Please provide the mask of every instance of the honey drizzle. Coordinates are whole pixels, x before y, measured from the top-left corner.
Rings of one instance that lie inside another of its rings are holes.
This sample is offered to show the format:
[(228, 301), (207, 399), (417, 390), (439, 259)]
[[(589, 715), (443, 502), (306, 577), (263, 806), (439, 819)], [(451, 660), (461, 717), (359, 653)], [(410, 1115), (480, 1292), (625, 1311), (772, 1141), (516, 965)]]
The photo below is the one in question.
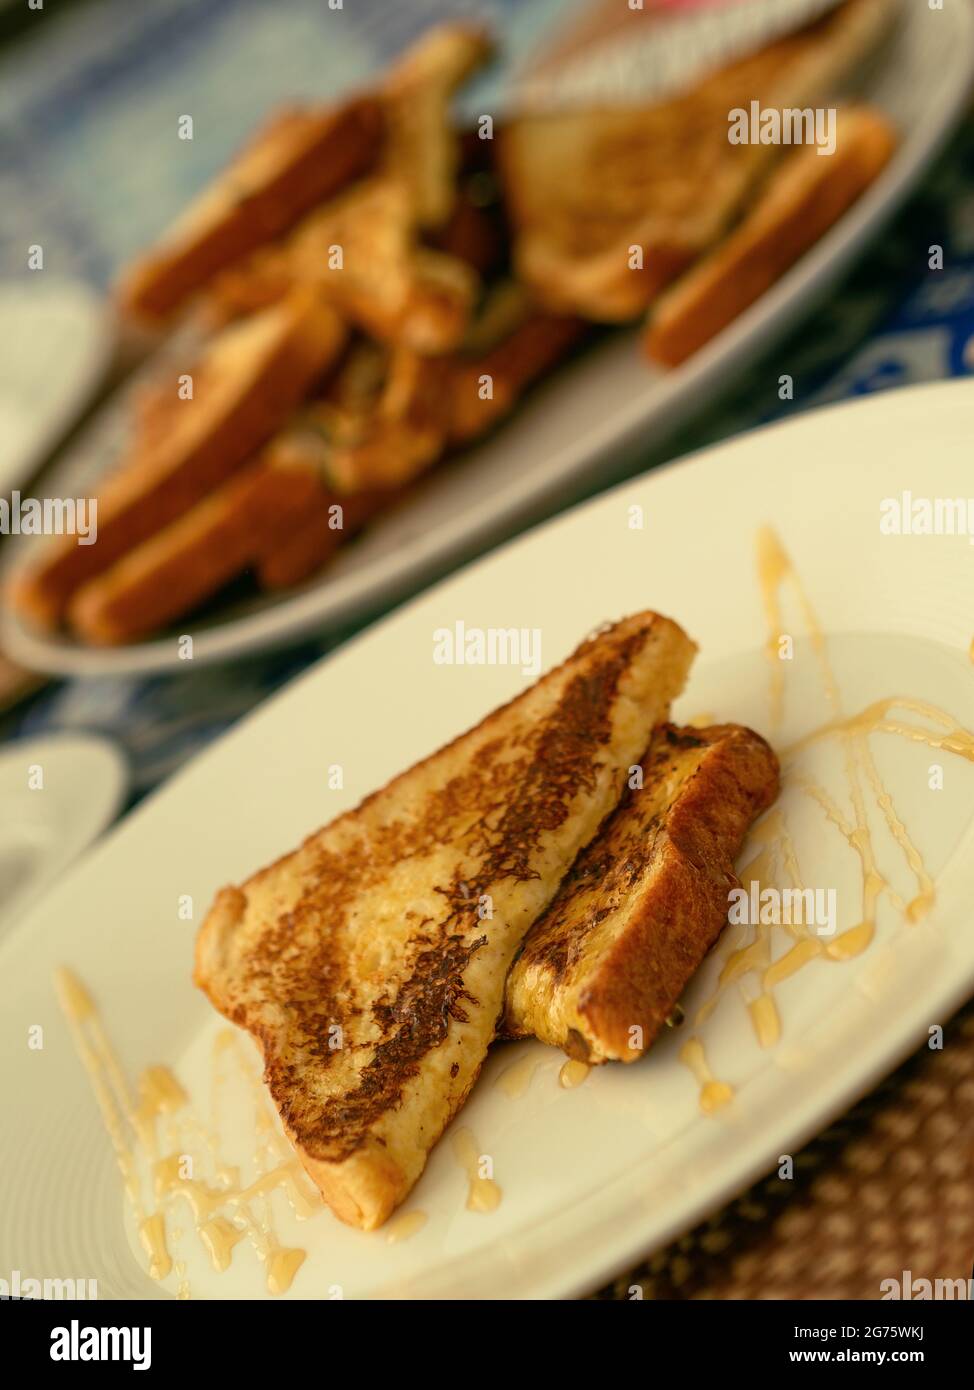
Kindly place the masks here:
[(467, 1174), (469, 1185), (466, 1206), (468, 1210), (483, 1213), (495, 1210), (501, 1202), (503, 1192), (492, 1178), (483, 1177), (480, 1172), (482, 1154), (472, 1131), (467, 1128), (461, 1128), (454, 1133), (451, 1143), (455, 1158)]
[[(71, 971), (63, 967), (54, 973), (57, 995), (110, 1137), (151, 1277), (160, 1281), (176, 1269), (179, 1298), (191, 1296), (183, 1262), (174, 1262), (169, 1249), (170, 1238), (178, 1238), (177, 1230), (167, 1224), (178, 1200), (186, 1203), (192, 1216), (195, 1232), (216, 1273), (229, 1268), (236, 1245), (246, 1237), (265, 1267), (266, 1287), (271, 1294), (286, 1293), (306, 1256), (305, 1250), (280, 1246), (268, 1198), (273, 1190), (282, 1189), (299, 1220), (312, 1215), (323, 1206), (289, 1147), (277, 1135), (252, 1068), (247, 1067), (235, 1035), (227, 1028), (215, 1039), (213, 1055), (214, 1111), (212, 1128), (205, 1129), (190, 1109), (184, 1089), (168, 1067), (152, 1066), (142, 1071), (137, 1084), (138, 1105), (133, 1101), (121, 1067), (89, 992)], [(255, 1180), (242, 1187), (238, 1170), (220, 1161), (218, 1150), (219, 1058), (232, 1050), (255, 1100), (258, 1146), (254, 1156)], [(158, 1132), (160, 1117), (180, 1115), (182, 1123), (169, 1137), (191, 1134), (209, 1150), (215, 1183), (181, 1175), (185, 1146), (160, 1158)], [(139, 1169), (141, 1157), (151, 1179), (152, 1206), (144, 1200)]]
[(702, 1044), (698, 1038), (689, 1038), (680, 1048), (679, 1057), (692, 1071), (700, 1085), (700, 1107), (706, 1113), (712, 1113), (729, 1103), (733, 1097), (733, 1092), (730, 1086), (715, 1079), (708, 1065)]
[[(939, 707), (910, 696), (885, 697), (851, 716), (842, 714), (839, 688), (829, 660), (826, 636), (791, 560), (773, 529), (764, 525), (756, 536), (756, 566), (767, 630), (765, 652), (769, 662), (769, 701), (772, 729), (779, 729), (784, 715), (785, 681), (778, 645), (782, 632), (782, 587), (790, 583), (819, 665), (823, 694), (833, 717), (781, 751), (782, 785), (796, 785), (820, 807), (827, 823), (833, 824), (860, 858), (862, 877), (862, 906), (860, 923), (829, 939), (812, 933), (804, 926), (784, 926), (795, 940), (780, 957), (772, 959), (772, 925), (755, 923), (749, 940), (732, 948), (722, 967), (714, 991), (698, 1010), (693, 1026), (698, 1030), (733, 983), (740, 989), (759, 1045), (765, 1049), (778, 1043), (782, 1031), (773, 989), (813, 961), (844, 962), (863, 954), (875, 937), (877, 904), (884, 894), (909, 924), (921, 921), (935, 901), (934, 883), (878, 772), (868, 740), (873, 733), (902, 737), (974, 761), (974, 735)], [(748, 840), (762, 847), (741, 872), (743, 884), (786, 878), (795, 890), (803, 887), (797, 852), (780, 808), (775, 807), (754, 827)], [(801, 753), (823, 739), (839, 737), (854, 821), (850, 822), (826, 790), (797, 767)], [(878, 867), (867, 818), (864, 782), (873, 797), (889, 833), (918, 884), (915, 896), (906, 903)], [(724, 1084), (713, 1079), (699, 1036), (685, 1041), (679, 1055), (701, 1084), (700, 1108), (712, 1112), (716, 1085), (722, 1096)], [(938, 728), (929, 729), (892, 715), (896, 711), (921, 717)], [(969, 654), (974, 661), (974, 640)]]
[(565, 1089), (575, 1089), (586, 1081), (592, 1068), (584, 1062), (577, 1060), (567, 1059), (561, 1067), (559, 1073), (559, 1085)]
[(541, 1062), (532, 1049), (528, 1054), (506, 1067), (497, 1078), (494, 1085), (510, 1099), (520, 1099), (530, 1087), (535, 1073)]
[[(305, 1251), (281, 1247), (276, 1233), (269, 1198), (272, 1191), (281, 1187), (297, 1219), (304, 1219), (322, 1204), (317, 1192), (313, 1193), (291, 1148), (277, 1135), (262, 1085), (243, 1057), (238, 1036), (231, 1029), (223, 1029), (214, 1041), (214, 1063), (227, 1052), (232, 1055), (249, 1088), (254, 1111), (254, 1126), (257, 1142), (253, 1160), (257, 1178), (245, 1188), (240, 1189), (238, 1178), (233, 1190), (227, 1193), (226, 1202), (241, 1220), (254, 1251), (265, 1267), (267, 1289), (272, 1294), (286, 1292), (305, 1257)], [(254, 1215), (254, 1203), (258, 1204), (258, 1215)]]

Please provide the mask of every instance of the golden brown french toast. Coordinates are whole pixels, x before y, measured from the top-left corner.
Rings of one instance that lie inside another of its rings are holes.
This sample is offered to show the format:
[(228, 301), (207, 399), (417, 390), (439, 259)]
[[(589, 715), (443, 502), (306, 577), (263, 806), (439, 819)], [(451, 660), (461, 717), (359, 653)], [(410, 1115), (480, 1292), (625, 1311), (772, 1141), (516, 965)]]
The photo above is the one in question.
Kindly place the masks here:
[(399, 495), (391, 488), (342, 492), (337, 488), (334, 461), (343, 434), (353, 433), (372, 412), (386, 372), (385, 354), (377, 354), (370, 343), (354, 344), (331, 379), (324, 397), (309, 403), (266, 449), (265, 456), (284, 467), (313, 469), (319, 483), (314, 498), (304, 504), (298, 521), (277, 534), (267, 533), (254, 569), (261, 589), (275, 590), (298, 585), (318, 570), (377, 513), (389, 508)]
[[(516, 271), (549, 307), (608, 323), (637, 317), (663, 287), (722, 235), (776, 155), (775, 145), (728, 143), (728, 113), (755, 100), (764, 108), (814, 105), (824, 99), (875, 47), (891, 20), (890, 0), (848, 0), (822, 18), (703, 78), (692, 89), (654, 103), (526, 114), (505, 126), (498, 137), (499, 157), (511, 217)], [(637, 247), (643, 264), (632, 262)]]
[[(294, 283), (315, 285), (349, 321), (382, 342), (400, 343), (426, 354), (448, 351), (462, 337), (477, 298), (480, 280), (470, 265), (444, 253), (417, 244), (415, 223), (406, 185), (388, 175), (360, 181), (340, 197), (322, 206), (303, 221), (289, 241), (288, 262)], [(334, 259), (334, 248), (341, 248), (341, 261)]]
[(263, 1050), (266, 1083), (302, 1163), (340, 1219), (367, 1230), (380, 1225), (418, 1180), (430, 1150), (466, 1097), (481, 1068), (503, 1006), (505, 978), (517, 948), (576, 856), (617, 801), (630, 769), (683, 684), (695, 647), (675, 623), (654, 613), (639, 613), (594, 636), (533, 687), (240, 886), (220, 892), (197, 938), (195, 979), (221, 1013), (254, 1035)]
[(323, 488), (304, 510), (300, 521), (266, 548), (258, 558), (255, 569), (259, 587), (269, 591), (292, 587), (311, 577), (331, 559), (344, 543), (355, 536), (375, 515), (388, 509), (399, 495), (387, 490), (341, 496)]
[[(334, 197), (316, 199), (307, 205), (307, 214), (285, 241), (261, 247), (220, 275), (210, 288), (209, 310), (217, 322), (271, 303), (296, 285), (311, 284), (328, 297), (351, 323), (379, 339), (431, 355), (450, 350), (462, 336), (481, 287), (476, 267), (479, 253), (454, 255), (445, 236), (441, 248), (421, 241), (420, 233), (446, 232), (453, 215), (463, 207), (458, 180), (464, 157), (464, 140), (451, 121), (450, 104), (456, 87), (492, 54), (492, 47), (484, 29), (465, 23), (446, 23), (426, 32), (394, 63), (377, 87), (376, 98), (382, 109), (384, 133), (375, 170)], [(466, 230), (454, 228), (453, 243), (461, 253), (471, 251), (470, 236), (482, 237), (486, 230), (469, 207)]]
[(323, 488), (317, 472), (311, 465), (287, 460), (268, 449), (177, 519), (133, 549), (102, 574), (80, 587), (68, 606), (68, 624), (82, 639), (97, 645), (116, 645), (136, 640), (162, 628), (197, 608), (201, 603), (259, 560), (263, 548), (285, 541), (317, 504)]
[(347, 182), (365, 172), (377, 159), (384, 136), (384, 115), (378, 99), (362, 95), (334, 107), (292, 108), (277, 113), (262, 127), (225, 172), (195, 200), (162, 240), (127, 269), (120, 283), (119, 296), (123, 310), (143, 319), (162, 319), (171, 313), (215, 274), (289, 229), (310, 207), (335, 194)]
[[(494, 341), (479, 348), (469, 339), (452, 364), (449, 398), (451, 405), (448, 441), (453, 446), (461, 446), (486, 433), (509, 413), (532, 384), (573, 349), (590, 329), (585, 321), (573, 315), (555, 314), (538, 307), (531, 295), (517, 294), (522, 306), (519, 314)], [(490, 395), (485, 397), (483, 385), (487, 379), (490, 383)]]
[[(233, 474), (284, 423), (297, 403), (337, 357), (346, 342), (346, 330), (332, 310), (304, 292), (231, 327), (210, 342), (192, 372), (193, 398), (177, 401), (172, 408), (151, 404), (150, 418), (162, 413), (166, 427), (144, 425), (136, 453), (105, 480), (98, 493), (98, 543), (80, 547), (71, 534), (52, 538), (41, 548), (36, 563), (18, 575), (12, 599), (36, 623), (51, 627), (61, 621), (75, 592), (188, 511)], [(174, 371), (170, 390), (175, 397), (178, 382)]]
[(500, 1032), (509, 1037), (535, 1036), (589, 1063), (637, 1060), (656, 1037), (727, 920), (728, 893), (737, 883), (732, 867), (749, 825), (778, 795), (778, 762), (762, 737), (737, 724), (685, 729), (667, 724), (656, 730), (642, 763), (642, 788), (628, 787), (619, 804), (567, 874), (550, 906), (529, 933), (507, 980), (505, 1017)]
[(883, 170), (896, 148), (896, 134), (884, 115), (867, 107), (847, 107), (838, 111), (835, 152), (821, 159), (815, 146), (804, 148), (782, 161), (762, 189), (751, 211), (731, 233), (660, 297), (650, 314), (644, 339), (647, 355), (668, 367), (681, 363), (752, 304), (832, 226)]
[(401, 347), (388, 353), (386, 378), (377, 401), (370, 409), (334, 422), (328, 470), (336, 488), (343, 493), (400, 488), (428, 470), (450, 449), (462, 447), (487, 433), (507, 415), (533, 382), (577, 344), (588, 328), (582, 319), (540, 311), (530, 296), (515, 285), (504, 282), (488, 293), (481, 313), (472, 321), (463, 343), (453, 354), (433, 359)]

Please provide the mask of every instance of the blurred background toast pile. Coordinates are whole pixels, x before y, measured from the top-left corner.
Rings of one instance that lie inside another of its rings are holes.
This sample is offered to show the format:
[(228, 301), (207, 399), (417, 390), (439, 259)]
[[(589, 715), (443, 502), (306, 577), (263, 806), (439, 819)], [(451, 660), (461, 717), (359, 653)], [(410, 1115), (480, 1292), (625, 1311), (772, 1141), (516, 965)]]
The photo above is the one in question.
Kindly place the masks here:
[[(314, 576), (371, 518), (395, 505), (422, 474), (498, 425), (529, 387), (604, 325), (644, 322), (643, 347), (656, 364), (677, 366), (754, 301), (830, 227), (879, 174), (895, 149), (897, 135), (880, 111), (841, 103), (842, 83), (882, 44), (893, 0), (844, 0), (824, 14), (665, 95), (540, 110), (511, 104), (470, 124), (453, 113), (457, 89), (493, 57), (492, 38), (478, 25), (456, 22), (428, 29), (375, 80), (326, 105), (309, 103), (269, 114), (223, 174), (117, 280), (116, 300), (123, 322), (156, 343), (189, 326), (185, 361), (172, 361), (131, 407), (128, 443), (98, 486), (98, 543), (80, 548), (71, 535), (54, 538), (17, 575), (12, 600), (32, 624), (102, 646), (136, 641), (188, 617), (242, 575), (273, 592)], [(756, 101), (766, 110), (839, 102), (834, 153), (728, 140), (728, 111)]]

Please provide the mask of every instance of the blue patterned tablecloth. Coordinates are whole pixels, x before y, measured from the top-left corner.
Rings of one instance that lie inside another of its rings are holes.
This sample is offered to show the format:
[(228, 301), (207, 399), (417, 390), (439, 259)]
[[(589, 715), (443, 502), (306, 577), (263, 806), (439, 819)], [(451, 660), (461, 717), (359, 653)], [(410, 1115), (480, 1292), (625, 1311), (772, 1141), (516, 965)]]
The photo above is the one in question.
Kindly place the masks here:
[[(429, 24), (447, 16), (472, 15), (491, 24), (512, 56), (524, 53), (566, 6), (557, 0), (345, 0), (339, 12), (324, 0), (88, 0), (61, 13), (49, 4), (0, 55), (0, 274), (18, 274), (24, 245), (43, 240), (48, 267), (105, 285), (120, 262), (153, 237), (229, 154), (259, 116), (277, 101), (330, 93), (362, 79)], [(969, 119), (905, 210), (834, 297), (768, 358), (735, 383), (728, 397), (666, 445), (639, 460), (638, 470), (783, 414), (845, 397), (974, 371), (974, 125)], [(350, 635), (351, 629), (287, 652), (151, 680), (74, 680), (47, 688), (0, 722), (0, 739), (74, 728), (103, 731), (123, 744), (133, 768), (133, 796), (140, 796), (283, 682)], [(184, 112), (192, 112), (197, 139), (181, 143), (166, 134)], [(777, 377), (786, 370), (795, 380), (795, 401), (778, 400)], [(470, 95), (472, 110), (489, 100), (493, 75)], [(929, 247), (944, 246), (944, 269), (929, 269)]]

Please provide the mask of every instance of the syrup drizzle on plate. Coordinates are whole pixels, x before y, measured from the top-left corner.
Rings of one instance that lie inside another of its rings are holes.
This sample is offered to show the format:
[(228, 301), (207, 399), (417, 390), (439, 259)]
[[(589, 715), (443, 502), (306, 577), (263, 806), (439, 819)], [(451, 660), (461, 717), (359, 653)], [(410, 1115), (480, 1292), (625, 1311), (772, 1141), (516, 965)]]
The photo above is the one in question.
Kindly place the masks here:
[[(850, 716), (844, 712), (825, 637), (814, 608), (789, 557), (774, 530), (765, 525), (756, 537), (757, 574), (765, 617), (772, 743), (782, 724), (786, 696), (784, 663), (778, 647), (784, 632), (782, 595), (786, 585), (792, 590), (816, 660), (822, 692), (831, 717), (799, 739), (780, 749), (782, 792), (794, 787), (820, 808), (825, 825), (842, 837), (859, 858), (861, 877), (860, 921), (833, 937), (821, 936), (806, 924), (752, 923), (748, 939), (727, 954), (714, 991), (698, 1010), (693, 1022), (694, 1035), (684, 1042), (679, 1055), (700, 1084), (700, 1107), (708, 1114), (728, 1103), (733, 1094), (728, 1084), (713, 1079), (698, 1030), (734, 984), (741, 990), (758, 1044), (767, 1049), (779, 1042), (782, 1027), (774, 989), (814, 961), (839, 963), (861, 956), (875, 938), (877, 905), (885, 897), (909, 925), (923, 920), (936, 899), (934, 882), (878, 770), (870, 744), (873, 734), (891, 735), (974, 761), (974, 735), (938, 706), (903, 694), (876, 700)], [(748, 835), (740, 877), (745, 888), (756, 885), (758, 901), (764, 887), (805, 891), (798, 849), (781, 798)], [(872, 801), (917, 886), (912, 896), (905, 901), (879, 865), (867, 813)], [(807, 770), (805, 754), (826, 739), (838, 743), (852, 816)], [(782, 931), (790, 935), (784, 953), (775, 953)]]
[[(203, 1124), (171, 1069), (157, 1065), (145, 1069), (138, 1078), (135, 1098), (90, 994), (75, 974), (63, 967), (54, 976), (59, 1000), (109, 1133), (150, 1276), (160, 1281), (176, 1270), (179, 1297), (190, 1297), (189, 1283), (181, 1274), (185, 1262), (174, 1261), (169, 1244), (177, 1238), (176, 1218), (188, 1208), (194, 1234), (217, 1273), (228, 1269), (237, 1245), (246, 1240), (263, 1266), (266, 1288), (272, 1295), (287, 1292), (307, 1254), (303, 1249), (283, 1246), (278, 1239), (269, 1198), (275, 1190), (282, 1190), (297, 1219), (308, 1219), (324, 1207), (290, 1147), (277, 1131), (254, 1068), (248, 1064), (236, 1034), (225, 1028), (215, 1037), (211, 1059), (213, 1108), (209, 1124)], [(227, 1062), (244, 1078), (254, 1100), (254, 1179), (244, 1184), (238, 1168), (223, 1161), (219, 1147), (219, 1100)]]
[(452, 1135), (451, 1143), (454, 1155), (468, 1176), (469, 1186), (466, 1206), (468, 1210), (481, 1213), (493, 1211), (499, 1206), (502, 1198), (502, 1191), (492, 1177), (483, 1172), (487, 1160), (470, 1129), (462, 1127)]

